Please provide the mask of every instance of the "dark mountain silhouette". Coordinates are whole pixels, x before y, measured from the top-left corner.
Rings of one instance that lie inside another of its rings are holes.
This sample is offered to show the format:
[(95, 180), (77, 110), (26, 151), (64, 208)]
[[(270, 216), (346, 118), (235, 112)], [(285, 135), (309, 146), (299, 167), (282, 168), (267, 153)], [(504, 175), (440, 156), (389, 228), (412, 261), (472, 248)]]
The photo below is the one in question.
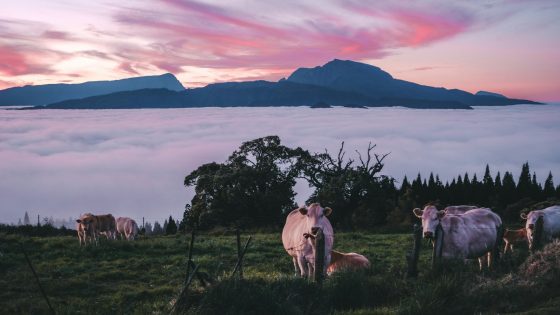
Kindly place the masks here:
[(262, 81), (234, 82), (211, 84), (204, 87), (184, 90), (147, 89), (115, 93), (78, 99), (67, 100), (50, 104), (46, 108), (90, 108), (94, 109), (121, 108), (214, 107), (246, 106), (250, 107), (263, 106), (311, 106), (319, 104), (355, 107), (404, 106), (414, 108), (435, 108), (470, 109), (474, 106), (489, 105), (534, 104), (538, 103), (526, 100), (511, 99), (489, 92), (480, 92), (475, 95), (462, 90), (431, 87), (396, 79), (386, 72), (377, 67), (352, 61), (335, 60), (314, 68), (299, 68), (287, 78), (276, 82)]
[(479, 91), (474, 95), (481, 96), (491, 96), (503, 98), (507, 98), (504, 95), (497, 93), (485, 91)]
[(53, 84), (30, 86), (16, 87), (0, 90), (0, 106), (11, 105), (43, 105), (70, 99), (78, 99), (98, 95), (102, 95), (116, 92), (136, 90), (150, 88), (163, 88), (175, 91), (181, 91), (185, 89), (173, 74), (168, 73), (162, 75), (137, 77), (111, 81), (94, 81), (76, 84)]
[(339, 90), (351, 91), (365, 95), (374, 99), (401, 99), (431, 101), (451, 101), (473, 106), (494, 105), (507, 105), (533, 102), (525, 100), (508, 99), (496, 94), (485, 92), (475, 95), (461, 90), (430, 87), (402, 80), (395, 79), (388, 73), (375, 66), (352, 61), (336, 59), (322, 66), (311, 68), (299, 68), (288, 77), (287, 81), (321, 86)]

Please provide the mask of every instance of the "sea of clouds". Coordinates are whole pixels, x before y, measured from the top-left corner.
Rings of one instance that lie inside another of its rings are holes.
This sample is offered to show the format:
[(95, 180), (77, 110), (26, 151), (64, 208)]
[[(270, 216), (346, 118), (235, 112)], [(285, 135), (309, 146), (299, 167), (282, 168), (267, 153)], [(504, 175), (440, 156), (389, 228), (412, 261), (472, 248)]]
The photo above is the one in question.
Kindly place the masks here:
[[(300, 146), (311, 151), (336, 153), (343, 140), (349, 157), (357, 158), (355, 150), (365, 152), (369, 142), (377, 144), (376, 153), (389, 153), (383, 172), (401, 181), (404, 175), (413, 178), (420, 172), (425, 178), (432, 171), (445, 181), (465, 172), (476, 173), (481, 179), (486, 164), (490, 165), (493, 176), (499, 171), (512, 171), (517, 179), (522, 163), (527, 161), (542, 183), (550, 171), (557, 176), (556, 185), (560, 182), (560, 105), (531, 106), (520, 105), (504, 107), (478, 107), (474, 110), (421, 110), (398, 108), (353, 109), (347, 108), (320, 109), (298, 108), (216, 108), (117, 110), (80, 110), (0, 111), (0, 222), (17, 222), (27, 210), (32, 218), (38, 214), (58, 218), (75, 217), (84, 212), (108, 213), (160, 222), (170, 215), (180, 217), (185, 205), (192, 197), (192, 190), (183, 186), (183, 177), (202, 164), (213, 161), (223, 162), (242, 142), (269, 135), (279, 135), (286, 146)], [(298, 203), (302, 204), (312, 191), (301, 181), (296, 187)]]

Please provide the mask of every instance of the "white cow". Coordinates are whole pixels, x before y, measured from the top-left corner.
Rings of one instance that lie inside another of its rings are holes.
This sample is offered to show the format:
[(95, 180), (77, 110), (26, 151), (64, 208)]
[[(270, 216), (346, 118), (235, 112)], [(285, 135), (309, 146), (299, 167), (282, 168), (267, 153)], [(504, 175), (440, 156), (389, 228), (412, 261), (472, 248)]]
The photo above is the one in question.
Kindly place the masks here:
[(459, 205), (455, 206), (449, 206), (444, 209), (444, 210), (446, 213), (447, 214), (463, 214), (468, 211), (479, 208), (480, 207), (475, 206), (465, 205)]
[(137, 223), (133, 219), (126, 217), (119, 217), (116, 221), (117, 229), (117, 233), (121, 235), (121, 238), (125, 238), (130, 241), (130, 240), (134, 240), (137, 236), (139, 231)]
[(545, 242), (549, 242), (556, 237), (560, 237), (560, 205), (557, 205), (546, 208), (542, 210), (536, 210), (532, 211), (527, 214), (521, 214), (522, 219), (526, 220), (526, 234), (530, 249), (534, 248), (533, 247), (533, 239), (534, 229), (536, 222), (539, 217), (543, 217), (543, 226), (542, 237)]
[(461, 215), (446, 215), (445, 210), (438, 211), (436, 207), (428, 205), (422, 210), (418, 208), (412, 210), (416, 216), (422, 219), (423, 233), (424, 237), (430, 239), (434, 237), (437, 225), (441, 223), (443, 234), (442, 258), (451, 259), (471, 259), (478, 258), (481, 269), (484, 261), (484, 257), (487, 253), (490, 262), (493, 255), (493, 250), (499, 241), (498, 236), (498, 230), (501, 226), (502, 222), (499, 216), (487, 208), (483, 208), (470, 210)]
[(332, 208), (322, 208), (319, 203), (314, 203), (306, 207), (301, 207), (292, 211), (287, 217), (285, 225), (282, 234), (282, 239), (284, 247), (288, 254), (293, 257), (293, 261), (296, 277), (299, 273), (303, 277), (311, 276), (314, 272), (315, 254), (315, 246), (314, 237), (320, 227), (323, 231), (325, 242), (324, 272), (330, 264), (331, 258), (331, 252), (334, 241), (334, 236), (332, 226), (327, 218), (332, 212)]

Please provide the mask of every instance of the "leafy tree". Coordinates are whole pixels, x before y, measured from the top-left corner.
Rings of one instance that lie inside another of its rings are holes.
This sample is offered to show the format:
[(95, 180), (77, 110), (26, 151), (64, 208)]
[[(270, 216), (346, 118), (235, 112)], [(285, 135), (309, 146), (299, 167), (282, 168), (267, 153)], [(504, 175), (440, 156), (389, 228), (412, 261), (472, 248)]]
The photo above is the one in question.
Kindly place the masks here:
[(170, 214), (168, 221), (167, 219), (167, 225), (165, 229), (165, 234), (168, 235), (173, 235), (177, 233), (177, 225), (175, 221)]
[(379, 175), (384, 166), (383, 162), (388, 154), (379, 155), (372, 152), (375, 146), (370, 143), (364, 156), (356, 150), (359, 163), (352, 159), (345, 158), (344, 143), (343, 141), (337, 155), (333, 157), (325, 149), (325, 153), (312, 155), (312, 162), (307, 164), (303, 169), (304, 176), (316, 189), (307, 202), (318, 202), (331, 207), (335, 210), (330, 218), (332, 223), (339, 226), (352, 227), (369, 227), (384, 224), (388, 213), (395, 207), (397, 191), (394, 185), (394, 179), (383, 175)]
[(195, 195), (191, 202), (192, 207), (189, 214), (192, 222), (202, 228), (206, 228), (215, 225), (259, 226), (266, 225), (279, 225), (283, 222), (286, 213), (295, 208), (293, 188), (303, 161), (310, 161), (310, 154), (300, 148), (293, 149), (283, 146), (278, 136), (268, 136), (243, 143), (223, 164), (211, 163), (203, 165), (188, 175), (184, 182), (185, 186), (195, 186)]

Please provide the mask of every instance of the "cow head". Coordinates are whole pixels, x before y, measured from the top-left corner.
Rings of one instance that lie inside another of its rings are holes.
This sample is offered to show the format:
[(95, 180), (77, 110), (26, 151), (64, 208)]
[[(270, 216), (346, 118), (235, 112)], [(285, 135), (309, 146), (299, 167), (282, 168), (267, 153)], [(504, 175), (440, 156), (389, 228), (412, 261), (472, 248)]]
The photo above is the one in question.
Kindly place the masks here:
[(416, 207), (413, 211), (414, 215), (422, 219), (423, 234), (425, 238), (430, 238), (434, 237), (436, 228), (439, 223), (441, 218), (445, 216), (446, 212), (444, 210), (438, 211), (436, 207), (431, 205), (428, 205), (422, 210)]
[(96, 219), (94, 215), (87, 213), (89, 214), (84, 214), (81, 218), (76, 220), (76, 221), (80, 226), (82, 228), (86, 235), (93, 235), (96, 222)]
[(529, 248), (532, 248), (533, 238), (536, 222), (539, 218), (544, 216), (543, 212), (541, 211), (535, 210), (537, 211), (532, 211), (527, 214), (523, 213), (520, 215), (522, 219), (526, 220), (525, 231), (526, 231), (527, 239), (529, 244)]
[(319, 227), (324, 229), (325, 223), (329, 221), (326, 217), (332, 213), (332, 209), (328, 207), (322, 208), (319, 203), (314, 203), (307, 207), (303, 207), (299, 208), (300, 214), (306, 217), (306, 232), (304, 235), (306, 238), (313, 237), (317, 234)]

